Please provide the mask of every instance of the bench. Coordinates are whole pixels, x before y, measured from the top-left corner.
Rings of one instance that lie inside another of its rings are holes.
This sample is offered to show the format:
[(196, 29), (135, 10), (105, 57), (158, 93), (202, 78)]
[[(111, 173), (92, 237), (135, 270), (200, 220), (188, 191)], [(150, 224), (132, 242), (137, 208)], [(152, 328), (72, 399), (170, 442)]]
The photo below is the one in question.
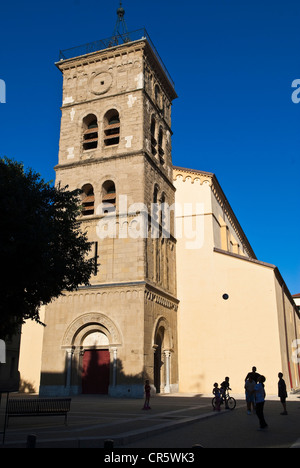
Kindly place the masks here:
[(10, 417), (35, 416), (65, 416), (65, 424), (67, 424), (67, 417), (70, 410), (71, 402), (71, 398), (32, 399), (34, 398), (22, 399), (15, 398), (8, 400), (6, 410), (6, 422), (8, 428), (8, 422)]

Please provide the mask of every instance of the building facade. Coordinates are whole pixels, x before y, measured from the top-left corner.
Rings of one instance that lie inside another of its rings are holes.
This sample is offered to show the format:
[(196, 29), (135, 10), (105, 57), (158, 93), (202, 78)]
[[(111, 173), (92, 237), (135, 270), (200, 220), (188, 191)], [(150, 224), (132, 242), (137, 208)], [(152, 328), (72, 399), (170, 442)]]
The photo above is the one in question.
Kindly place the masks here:
[(20, 369), (24, 389), (52, 396), (87, 393), (98, 393), (120, 396), (142, 397), (144, 380), (149, 379), (156, 393), (184, 392), (211, 393), (214, 382), (221, 382), (228, 374), (234, 391), (243, 393), (245, 376), (254, 365), (268, 378), (268, 393), (277, 392), (277, 373), (283, 371), (290, 389), (299, 387), (299, 365), (293, 358), (293, 345), (300, 335), (298, 311), (280, 274), (275, 266), (258, 261), (214, 174), (172, 166), (171, 115), (172, 101), (177, 97), (172, 80), (147, 35), (140, 39), (61, 59), (56, 65), (63, 75), (63, 97), (59, 154), (56, 184), (82, 190), (82, 227), (93, 244), (92, 255), (95, 261), (95, 270), (89, 287), (82, 287), (55, 300), (43, 310), (46, 328), (37, 330), (37, 324), (27, 324), (23, 330)]
[[(180, 390), (184, 392), (207, 393), (212, 390), (213, 382), (222, 382), (226, 376), (230, 376), (231, 386), (235, 392), (244, 393), (244, 378), (255, 365), (259, 372), (267, 377), (266, 388), (268, 393), (277, 394), (278, 373), (283, 372), (289, 389), (297, 389), (300, 385), (300, 369), (298, 359), (295, 359), (295, 342), (300, 336), (300, 324), (298, 310), (288, 289), (276, 266), (257, 260), (251, 246), (214, 174), (196, 170), (174, 167), (174, 182), (176, 189), (176, 200), (180, 206), (192, 206), (187, 215), (183, 210), (176, 215), (177, 231), (177, 268), (178, 296), (180, 300), (178, 319), (179, 353), (179, 370)], [(192, 236), (182, 229), (188, 216), (193, 218)]]
[(44, 395), (72, 393), (107, 393), (115, 395), (143, 396), (143, 381), (149, 377), (157, 392), (178, 390), (177, 317), (175, 237), (172, 228), (168, 239), (162, 237), (161, 216), (157, 212), (150, 216), (153, 202), (165, 201), (172, 205), (175, 199), (171, 153), (171, 105), (176, 93), (156, 55), (145, 38), (90, 54), (60, 61), (57, 65), (63, 76), (63, 98), (59, 155), (56, 184), (82, 190), (82, 227), (93, 244), (93, 255), (95, 259), (95, 272), (90, 286), (63, 296), (46, 307), (45, 319), (47, 326), (44, 333), (40, 392)]

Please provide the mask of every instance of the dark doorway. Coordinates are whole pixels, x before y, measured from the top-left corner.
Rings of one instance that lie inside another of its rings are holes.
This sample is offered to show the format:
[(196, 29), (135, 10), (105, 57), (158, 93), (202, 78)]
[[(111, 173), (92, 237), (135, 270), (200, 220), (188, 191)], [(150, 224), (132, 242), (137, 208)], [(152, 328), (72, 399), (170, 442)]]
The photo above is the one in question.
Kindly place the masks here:
[(108, 394), (109, 383), (110, 377), (110, 355), (109, 350), (87, 350), (84, 352), (82, 368), (82, 394)]
[(161, 392), (161, 369), (163, 364), (162, 359), (162, 337), (159, 333), (156, 339), (156, 350), (154, 356), (154, 385), (158, 394)]
[(154, 355), (154, 385), (156, 389), (156, 393), (158, 394), (160, 393), (161, 381), (161, 370), (160, 372), (161, 366), (161, 349), (162, 348), (158, 347)]

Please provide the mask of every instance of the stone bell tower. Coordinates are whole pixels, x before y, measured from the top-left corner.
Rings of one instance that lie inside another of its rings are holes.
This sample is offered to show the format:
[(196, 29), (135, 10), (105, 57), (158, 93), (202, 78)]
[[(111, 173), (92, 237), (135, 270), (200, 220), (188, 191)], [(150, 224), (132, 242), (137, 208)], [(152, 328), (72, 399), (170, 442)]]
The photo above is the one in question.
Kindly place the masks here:
[[(122, 34), (116, 29), (112, 38), (61, 52), (60, 61), (56, 64), (63, 77), (63, 96), (58, 166), (56, 166), (57, 182), (82, 191), (82, 207), (81, 224), (93, 245), (91, 253), (95, 260), (95, 270), (89, 286), (63, 296), (49, 305), (46, 311), (40, 392), (44, 395), (61, 395), (85, 393), (108, 393), (113, 396), (143, 396), (144, 380), (148, 378), (157, 391), (167, 393), (178, 390), (177, 312), (174, 221), (173, 211), (168, 212), (167, 207), (173, 205), (175, 200), (171, 152), (171, 105), (176, 96), (172, 80), (145, 30)], [(126, 13), (119, 5), (118, 18)]]

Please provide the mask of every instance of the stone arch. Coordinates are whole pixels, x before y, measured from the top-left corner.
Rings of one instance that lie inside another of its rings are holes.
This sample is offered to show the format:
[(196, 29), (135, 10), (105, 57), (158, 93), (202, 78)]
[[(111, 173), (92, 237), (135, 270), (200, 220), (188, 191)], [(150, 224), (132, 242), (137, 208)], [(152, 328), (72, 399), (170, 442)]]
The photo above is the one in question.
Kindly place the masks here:
[(170, 326), (168, 320), (162, 316), (157, 319), (153, 331), (152, 341), (154, 353), (154, 361), (153, 365), (154, 369), (154, 384), (157, 393), (170, 393), (170, 357), (173, 346), (172, 334)]
[(66, 350), (66, 390), (67, 394), (76, 393), (74, 394), (86, 393), (107, 394), (111, 383), (115, 386), (116, 378), (116, 370), (117, 348), (121, 347), (123, 342), (121, 334), (118, 328), (112, 320), (102, 313), (96, 312), (90, 312), (77, 317), (68, 327), (64, 335), (61, 346), (62, 350)]
[(75, 319), (69, 326), (66, 331), (63, 339), (62, 346), (64, 348), (71, 348), (80, 346), (86, 337), (91, 333), (100, 332), (105, 334), (109, 341), (109, 346), (120, 346), (122, 343), (121, 335), (117, 327), (112, 320), (105, 315), (104, 314), (95, 312), (96, 313), (90, 313), (84, 314)]
[[(168, 349), (169, 350), (173, 348), (173, 341), (172, 337), (171, 328), (168, 321), (164, 316), (160, 316), (156, 321), (153, 329), (152, 342), (152, 346), (155, 347), (157, 339), (159, 336), (164, 339), (163, 340), (163, 345), (164, 349)], [(162, 335), (163, 332), (163, 337)]]

